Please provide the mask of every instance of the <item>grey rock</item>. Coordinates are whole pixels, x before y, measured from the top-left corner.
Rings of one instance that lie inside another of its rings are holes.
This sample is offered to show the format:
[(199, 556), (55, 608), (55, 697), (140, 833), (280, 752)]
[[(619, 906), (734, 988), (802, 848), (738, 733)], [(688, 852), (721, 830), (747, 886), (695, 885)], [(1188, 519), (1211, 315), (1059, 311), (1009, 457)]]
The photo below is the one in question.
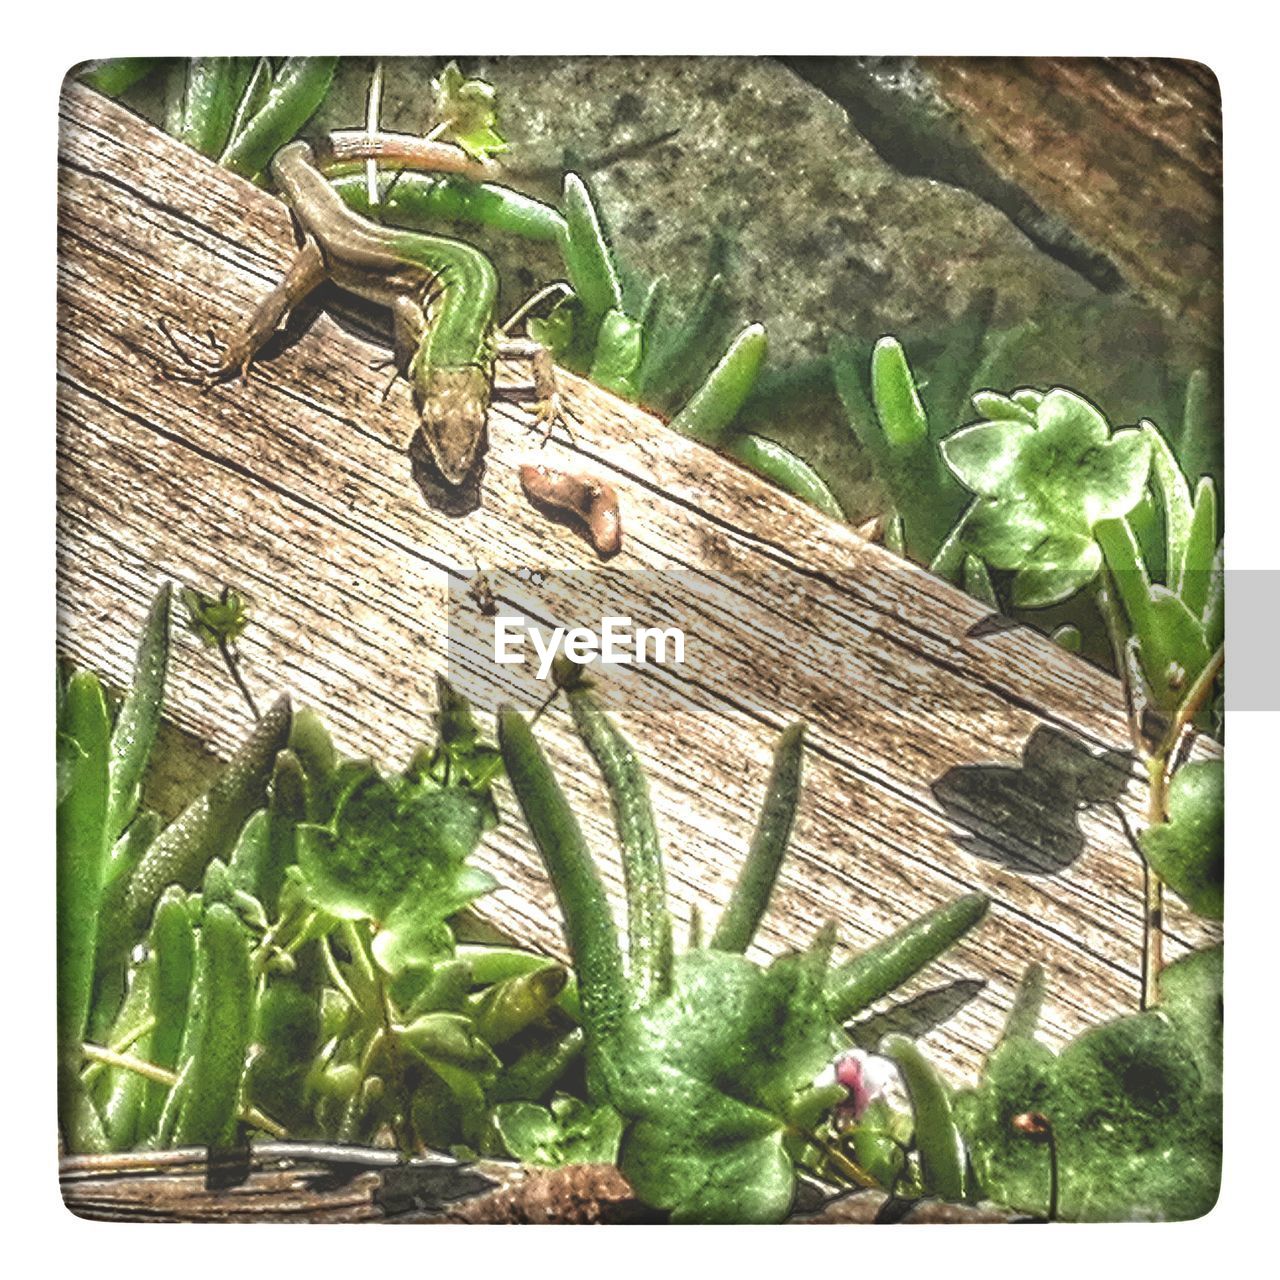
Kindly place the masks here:
[[(984, 287), (997, 290), (996, 324), (1010, 323), (1037, 309), (1092, 296), (1096, 290), (1076, 272), (1040, 252), (1004, 215), (967, 191), (896, 171), (856, 130), (841, 107), (778, 62), (765, 58), (465, 58), (464, 69), (497, 87), (501, 126), (512, 147), (506, 162), (515, 185), (555, 201), (564, 168), (576, 168), (593, 188), (618, 256), (631, 271), (649, 277), (667, 274), (674, 301), (688, 304), (719, 234), (729, 242), (727, 272), (736, 320), (767, 324), (773, 356), (781, 363), (824, 351), (831, 332), (841, 330), (867, 337), (946, 322)], [(422, 130), (431, 120), (428, 83), (437, 61), (405, 59), (387, 62), (383, 123)], [(326, 122), (350, 124), (363, 116), (364, 76), (349, 63), (325, 110)]]
[(826, 94), (847, 111), (856, 128), (894, 168), (905, 174), (931, 178), (965, 189), (1001, 211), (1041, 249), (1078, 272), (1103, 292), (1115, 292), (1124, 288), (1119, 272), (1106, 256), (1090, 247), (1063, 221), (1039, 207), (1021, 188), (998, 173), (967, 133), (954, 108), (940, 95), (928, 74), (910, 57), (798, 57), (783, 60), (794, 72)]
[[(1092, 397), (1115, 420), (1170, 419), (1189, 370), (1207, 362), (1173, 324), (1132, 300), (1076, 237), (986, 165), (910, 59), (822, 59), (797, 62), (806, 77), (771, 58), (462, 58), (463, 69), (496, 85), (501, 129), (511, 146), (504, 160), (510, 184), (557, 204), (564, 172), (573, 168), (592, 186), (633, 303), (649, 279), (667, 277), (667, 317), (678, 322), (716, 261), (728, 283), (707, 366), (733, 331), (755, 320), (766, 324), (771, 348), (765, 376), (775, 391), (746, 414), (750, 427), (797, 450), (818, 468), (854, 520), (882, 509), (882, 495), (834, 397), (824, 351), (831, 336), (844, 332), (867, 344), (885, 332), (901, 336), (918, 375), (926, 379), (939, 336), (986, 289), (995, 293), (993, 330), (1018, 330), (995, 362), (1008, 385), (1065, 383)], [(556, 248), (469, 229), (461, 233), (492, 254), (501, 274), (503, 315), (563, 271)], [(382, 125), (421, 133), (434, 123), (431, 81), (446, 59), (386, 59)], [(372, 58), (343, 59), (332, 92), (307, 131), (363, 124)]]
[[(884, 333), (937, 332), (984, 290), (995, 290), (997, 327), (1102, 296), (1081, 274), (1039, 249), (1005, 214), (968, 190), (896, 169), (858, 132), (841, 106), (772, 58), (466, 58), (463, 69), (496, 85), (501, 128), (512, 149), (503, 159), (513, 186), (556, 203), (565, 169), (577, 170), (590, 184), (625, 276), (642, 281), (665, 275), (675, 316), (687, 309), (719, 251), (727, 281), (725, 332), (759, 320), (768, 327), (771, 371), (821, 358), (836, 331), (871, 341)], [(820, 368), (771, 414), (766, 433), (802, 453), (822, 471), (848, 511), (859, 516), (879, 506), (877, 488)], [(429, 83), (443, 59), (396, 59), (386, 62), (382, 120), (386, 127), (423, 131), (433, 121)], [(483, 237), (504, 281), (503, 306), (509, 309), (561, 269), (554, 250)], [(346, 61), (317, 124), (348, 127), (362, 120), (370, 62)]]

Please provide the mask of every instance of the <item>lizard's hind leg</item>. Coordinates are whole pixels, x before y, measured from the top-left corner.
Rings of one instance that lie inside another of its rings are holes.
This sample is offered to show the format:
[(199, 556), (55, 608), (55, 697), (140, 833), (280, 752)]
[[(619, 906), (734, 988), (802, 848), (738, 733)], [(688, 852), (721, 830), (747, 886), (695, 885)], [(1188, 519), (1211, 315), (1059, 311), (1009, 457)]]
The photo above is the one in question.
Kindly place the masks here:
[(249, 367), (256, 353), (273, 335), (287, 314), (325, 280), (327, 272), (319, 246), (313, 239), (307, 238), (289, 266), (282, 281), (265, 296), (241, 327), (232, 334), (219, 354), (202, 365), (182, 351), (166, 328), (166, 334), (184, 360), (195, 372), (184, 374), (168, 373), (173, 380), (195, 382), (207, 388), (238, 372), (242, 380), (247, 379)]

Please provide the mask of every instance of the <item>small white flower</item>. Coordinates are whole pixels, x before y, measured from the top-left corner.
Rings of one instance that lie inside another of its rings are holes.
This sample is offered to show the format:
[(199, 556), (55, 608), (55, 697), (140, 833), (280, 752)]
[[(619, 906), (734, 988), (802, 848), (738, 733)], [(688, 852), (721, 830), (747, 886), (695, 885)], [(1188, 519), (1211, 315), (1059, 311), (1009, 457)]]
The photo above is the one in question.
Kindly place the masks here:
[(897, 1080), (897, 1067), (889, 1059), (858, 1049), (852, 1049), (839, 1056), (833, 1064), (834, 1080), (847, 1090), (849, 1096), (847, 1105), (855, 1121), (861, 1117), (871, 1102), (883, 1097)]

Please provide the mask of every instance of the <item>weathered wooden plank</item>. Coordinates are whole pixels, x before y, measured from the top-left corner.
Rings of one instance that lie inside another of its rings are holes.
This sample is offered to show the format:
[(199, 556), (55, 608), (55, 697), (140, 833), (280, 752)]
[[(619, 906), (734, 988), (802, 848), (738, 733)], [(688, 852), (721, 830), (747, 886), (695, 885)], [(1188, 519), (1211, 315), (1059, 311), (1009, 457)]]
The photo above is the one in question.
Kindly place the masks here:
[(290, 1142), (267, 1142), (219, 1153), (214, 1159), (206, 1148), (64, 1157), (60, 1163), (60, 1183), (65, 1204), (79, 1216), (104, 1221), (289, 1222), (342, 1222), (443, 1221), (465, 1204), (480, 1212), (494, 1195), (517, 1198), (528, 1171), (510, 1162), (488, 1161), (464, 1164), (434, 1153), (406, 1162), (392, 1150)]
[[(685, 668), (638, 667), (605, 684), (605, 693), (650, 771), (678, 914), (723, 904), (747, 843), (778, 730), (798, 715), (811, 723), (805, 790), (792, 853), (761, 942), (773, 954), (836, 916), (844, 945), (863, 946), (922, 911), (972, 887), (994, 895), (991, 916), (921, 986), (985, 978), (986, 988), (929, 1039), (963, 1076), (992, 1042), (1021, 967), (1038, 958), (1052, 971), (1048, 1032), (1061, 1039), (1095, 1019), (1131, 1008), (1136, 1000), (1140, 874), (1113, 810), (1101, 804), (1080, 810), (1066, 776), (1091, 754), (1126, 747), (1117, 683), (1022, 628), (978, 639), (968, 635), (982, 606), (580, 379), (563, 376), (575, 440), (548, 446), (547, 460), (600, 473), (618, 490), (627, 534), (622, 553), (604, 568), (574, 532), (536, 516), (520, 494), (515, 463), (535, 448), (527, 415), (508, 403), (495, 404), (482, 507), (463, 518), (444, 515), (425, 504), (404, 451), (415, 418), (403, 386), (382, 402), (381, 351), (324, 314), (249, 379), (207, 392), (157, 377), (155, 361), (173, 361), (157, 318), (186, 333), (225, 332), (277, 277), (294, 243), (287, 211), (274, 199), (196, 157), (115, 106), (75, 87), (64, 96), (60, 202), (59, 625), (65, 651), (116, 680), (124, 679), (144, 606), (161, 575), (210, 587), (229, 581), (255, 599), (254, 623), (242, 646), (250, 681), (321, 707), (342, 749), (401, 759), (425, 731), (434, 673), (444, 669), (485, 707), (509, 697), (531, 708), (531, 689), (491, 662), (491, 624), (457, 590), (480, 564), (500, 598), (542, 618), (597, 617), (624, 589), (651, 621), (688, 617), (693, 657)], [(525, 942), (561, 950), (552, 894), (519, 823), (506, 821), (480, 854), (504, 886), (481, 905), (491, 923)], [(191, 638), (180, 638), (169, 707), (177, 723), (225, 754), (245, 727), (233, 690)], [(559, 713), (538, 725), (616, 896), (621, 884), (606, 805), (593, 769)], [(1136, 771), (1123, 760), (1100, 771), (1137, 816)], [(1206, 935), (1201, 925), (1173, 910), (1171, 955)], [(515, 567), (537, 566), (537, 581), (518, 581)]]
[[(642, 1205), (615, 1166), (596, 1163), (540, 1170), (492, 1160), (462, 1166), (447, 1157), (431, 1155), (405, 1163), (391, 1150), (289, 1142), (272, 1142), (224, 1153), (211, 1162), (204, 1148), (63, 1158), (59, 1178), (66, 1205), (79, 1216), (104, 1221), (427, 1223), (522, 1224), (595, 1224), (663, 1221), (663, 1215)], [(854, 1191), (828, 1201), (829, 1191), (807, 1182), (802, 1184), (790, 1222), (803, 1224), (882, 1223), (1018, 1222), (1030, 1219), (992, 1206), (952, 1205), (932, 1200), (894, 1202), (881, 1191)]]

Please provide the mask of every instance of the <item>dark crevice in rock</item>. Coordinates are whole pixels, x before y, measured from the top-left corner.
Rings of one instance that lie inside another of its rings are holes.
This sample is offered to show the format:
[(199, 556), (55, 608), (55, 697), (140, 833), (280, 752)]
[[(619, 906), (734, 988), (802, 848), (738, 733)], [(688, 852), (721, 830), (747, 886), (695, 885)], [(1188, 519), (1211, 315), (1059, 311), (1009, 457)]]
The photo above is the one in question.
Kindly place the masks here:
[(1001, 212), (1047, 255), (1075, 271), (1102, 293), (1118, 293), (1127, 287), (1111, 259), (1086, 244), (1069, 226), (1040, 207), (1025, 191), (996, 172), (967, 134), (953, 109), (936, 90), (927, 73), (910, 57), (808, 57), (780, 58), (789, 69), (843, 108), (854, 126), (884, 161), (905, 176), (926, 178), (964, 190)]

